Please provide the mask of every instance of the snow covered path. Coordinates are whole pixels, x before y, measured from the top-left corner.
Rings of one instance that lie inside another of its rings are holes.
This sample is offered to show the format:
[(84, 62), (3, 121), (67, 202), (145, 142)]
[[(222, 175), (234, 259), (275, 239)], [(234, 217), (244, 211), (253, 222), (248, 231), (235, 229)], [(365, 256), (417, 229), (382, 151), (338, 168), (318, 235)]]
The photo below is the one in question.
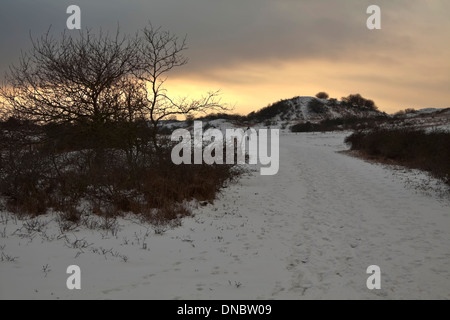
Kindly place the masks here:
[[(242, 178), (238, 184), (231, 185), (214, 204), (195, 210), (195, 217), (185, 219), (182, 226), (159, 235), (132, 219), (120, 219), (121, 230), (115, 235), (80, 228), (61, 238), (54, 216), (41, 217), (49, 223), (30, 238), (18, 231), (23, 222), (13, 220), (4, 213), (0, 227), (2, 252), (18, 259), (14, 262), (0, 262), (0, 298), (165, 299), (399, 299), (450, 299), (450, 217), (449, 202), (404, 186), (405, 182), (395, 171), (335, 152), (346, 148), (343, 143), (344, 133), (289, 135), (280, 136), (280, 172), (275, 176), (260, 176), (258, 172)], [(66, 267), (72, 264), (80, 265), (82, 272), (82, 290), (69, 292), (66, 287)], [(368, 290), (366, 268), (377, 264), (381, 269), (381, 290)], [(85, 249), (69, 245), (78, 239), (86, 242)]]

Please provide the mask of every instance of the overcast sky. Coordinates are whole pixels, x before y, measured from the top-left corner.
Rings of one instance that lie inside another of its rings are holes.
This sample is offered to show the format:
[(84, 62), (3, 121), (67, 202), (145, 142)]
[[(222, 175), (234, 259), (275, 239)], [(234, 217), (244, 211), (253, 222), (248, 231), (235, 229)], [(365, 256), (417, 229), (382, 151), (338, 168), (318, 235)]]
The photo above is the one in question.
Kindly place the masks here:
[[(187, 35), (189, 50), (185, 52), (190, 61), (170, 77), (168, 85), (173, 94), (195, 96), (205, 91), (221, 89), (223, 100), (236, 106), (236, 112), (247, 113), (275, 101), (300, 95), (310, 96), (324, 90), (337, 99), (355, 92), (374, 100), (381, 110), (391, 112), (408, 107), (450, 107), (450, 0), (386, 0), (382, 1), (348, 0), (131, 0), (124, 1), (114, 0), (1, 0), (0, 25), (0, 69), (2, 76), (10, 64), (16, 62), (21, 50), (27, 50), (30, 45), (29, 32), (34, 36), (42, 35), (52, 24), (52, 32), (62, 32), (66, 27), (66, 8), (73, 3), (81, 8), (81, 27), (114, 31), (119, 23), (123, 33), (134, 33), (149, 21), (180, 36)], [(372, 4), (380, 5), (382, 12), (382, 30), (368, 30), (366, 8)]]

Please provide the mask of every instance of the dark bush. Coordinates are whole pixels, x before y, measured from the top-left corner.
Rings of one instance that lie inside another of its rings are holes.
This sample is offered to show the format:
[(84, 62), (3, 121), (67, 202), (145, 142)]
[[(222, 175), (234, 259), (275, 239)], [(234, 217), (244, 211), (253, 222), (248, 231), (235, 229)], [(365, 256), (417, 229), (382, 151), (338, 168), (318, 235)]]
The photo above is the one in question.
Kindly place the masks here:
[(308, 102), (308, 110), (313, 113), (320, 114), (322, 114), (326, 112), (327, 110), (327, 108), (325, 104), (321, 101), (317, 99), (313, 99)]
[[(126, 212), (142, 214), (148, 219), (158, 223), (176, 218), (190, 211), (182, 208), (184, 200), (214, 201), (217, 193), (227, 181), (237, 176), (238, 172), (230, 165), (173, 165), (170, 156), (172, 143), (161, 143), (161, 147), (156, 151), (151, 143), (144, 143), (145, 130), (137, 123), (110, 123), (102, 134), (107, 136), (102, 144), (96, 135), (89, 134), (76, 125), (62, 125), (30, 126), (22, 122), (10, 120), (6, 123), (0, 123), (0, 195), (5, 197), (9, 211), (21, 214), (25, 213), (35, 215), (45, 214), (50, 207), (61, 212), (72, 220), (79, 218), (79, 212), (75, 209), (81, 200), (87, 201), (97, 214), (111, 216)], [(131, 142), (136, 140), (140, 142), (134, 146)]]
[(260, 122), (268, 120), (270, 120), (276, 116), (285, 114), (291, 109), (291, 105), (288, 102), (288, 100), (282, 100), (259, 110), (260, 111), (250, 113), (246, 118), (250, 121), (256, 121)]
[(314, 124), (308, 121), (309, 122), (304, 123), (300, 123), (295, 125), (291, 127), (291, 131), (294, 132), (309, 132), (318, 131), (318, 125), (316, 124)]
[(450, 184), (450, 133), (442, 131), (435, 131), (427, 133), (423, 130), (407, 128), (405, 129), (382, 129), (367, 131), (358, 131), (346, 138), (345, 142), (351, 145), (351, 150), (358, 150), (370, 156), (392, 160), (400, 164), (413, 168), (421, 169), (430, 172), (435, 176)]
[(185, 122), (188, 127), (192, 126), (194, 123), (195, 118), (194, 117), (193, 115), (187, 115), (186, 118)]
[(375, 111), (379, 108), (375, 105), (374, 101), (367, 99), (363, 98), (360, 94), (351, 94), (347, 97), (342, 97), (342, 102), (347, 105), (353, 107), (363, 110), (366, 110)]
[(328, 99), (329, 97), (329, 95), (325, 92), (320, 92), (316, 94), (316, 97), (320, 99)]
[(297, 124), (291, 127), (291, 132), (322, 132), (344, 130), (354, 130), (369, 129), (378, 127), (382, 123), (389, 121), (389, 117), (382, 115), (379, 116), (363, 118), (351, 116), (349, 117), (334, 118), (330, 119), (325, 119), (317, 123), (309, 123), (311, 122), (301, 123)]
[(240, 122), (244, 122), (246, 121), (246, 117), (238, 114), (217, 113), (216, 113), (211, 113), (213, 114), (205, 115), (207, 116), (197, 118), (197, 120), (202, 121), (210, 121), (215, 120), (222, 119), (230, 121)]
[(416, 110), (412, 108), (407, 108), (403, 110), (400, 110), (393, 115), (398, 116), (405, 116), (407, 114), (412, 114), (416, 113)]
[(62, 211), (70, 221), (79, 219), (78, 204), (88, 202), (93, 212), (101, 215), (112, 216), (125, 211), (147, 214), (153, 212), (158, 220), (174, 218), (188, 211), (180, 209), (186, 199), (212, 200), (225, 181), (235, 176), (231, 165), (212, 166), (205, 165), (175, 166), (170, 159), (171, 144), (166, 136), (159, 133), (163, 121), (186, 115), (186, 123), (193, 122), (192, 114), (229, 110), (218, 99), (218, 91), (208, 93), (199, 99), (182, 98), (176, 103), (163, 86), (167, 73), (187, 63), (184, 52), (187, 47), (183, 39), (150, 24), (137, 32), (135, 37), (121, 36), (118, 29), (114, 37), (102, 32), (95, 34), (89, 29), (73, 36), (64, 32), (58, 39), (47, 33), (40, 37), (32, 40), (30, 50), (20, 55), (18, 65), (11, 65), (0, 87), (0, 121), (12, 114), (21, 119), (12, 118), (0, 124), (0, 195), (11, 211), (19, 213), (43, 214), (50, 208)]
[(332, 106), (337, 106), (338, 104), (338, 100), (334, 98), (331, 98), (327, 101), (327, 105)]

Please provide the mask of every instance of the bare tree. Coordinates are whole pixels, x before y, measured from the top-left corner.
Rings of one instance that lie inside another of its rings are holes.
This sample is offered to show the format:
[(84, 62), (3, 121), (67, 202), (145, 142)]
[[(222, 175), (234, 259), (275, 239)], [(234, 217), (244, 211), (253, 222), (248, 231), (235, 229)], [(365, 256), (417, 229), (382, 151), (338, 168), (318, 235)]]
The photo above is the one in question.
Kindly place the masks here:
[(0, 95), (14, 111), (33, 120), (54, 123), (88, 121), (95, 123), (101, 123), (113, 118), (119, 110), (112, 108), (111, 102), (114, 98), (113, 87), (125, 77), (131, 74), (136, 65), (137, 57), (136, 40), (126, 41), (124, 37), (120, 37), (118, 30), (114, 38), (100, 32), (99, 36), (94, 36), (88, 30), (80, 32), (79, 37), (75, 38), (64, 33), (59, 41), (54, 39), (48, 32), (40, 38), (32, 41), (32, 49), (21, 56), (18, 65), (12, 65), (6, 76), (6, 82), (0, 87)]
[[(219, 103), (217, 92), (208, 93), (203, 98), (192, 100), (186, 98), (176, 99), (169, 96), (164, 85), (170, 71), (187, 63), (183, 54), (186, 47), (185, 40), (149, 25), (134, 37), (128, 39), (119, 35), (119, 31), (113, 36), (103, 33), (95, 34), (88, 30), (80, 32), (78, 36), (63, 33), (60, 38), (54, 38), (48, 33), (37, 39), (32, 39), (32, 49), (21, 56), (18, 64), (12, 66), (0, 88), (0, 101), (18, 120), (12, 118), (6, 123), (0, 123), (0, 195), (8, 197), (7, 204), (17, 212), (44, 213), (50, 207), (64, 212), (75, 219), (81, 218), (76, 206), (81, 199), (90, 201), (94, 208), (102, 208), (107, 205), (108, 213), (100, 209), (94, 211), (107, 215), (119, 212), (141, 212), (157, 219), (173, 219), (184, 213), (178, 209), (178, 202), (192, 198), (211, 199), (226, 180), (234, 175), (230, 166), (217, 167), (208, 165), (183, 167), (171, 163), (169, 150), (163, 147), (158, 136), (161, 120), (175, 116), (226, 108)], [(198, 174), (203, 174), (209, 178), (198, 182)], [(156, 218), (152, 208), (161, 208)]]
[(167, 79), (167, 74), (175, 68), (185, 65), (188, 60), (182, 53), (187, 49), (186, 42), (186, 38), (181, 39), (167, 31), (164, 31), (150, 24), (142, 30), (142, 37), (140, 38), (139, 55), (140, 66), (136, 74), (139, 79), (147, 83), (147, 103), (143, 109), (144, 113), (149, 119), (153, 127), (154, 146), (157, 147), (157, 142), (156, 138), (160, 121), (176, 115), (186, 115), (194, 113), (203, 113), (207, 111), (218, 110), (228, 110), (228, 108), (219, 102), (219, 91), (208, 93), (199, 99), (186, 99), (188, 98), (175, 99), (169, 96), (164, 85)]
[(131, 123), (139, 119), (149, 119), (151, 126), (150, 136), (154, 146), (158, 149), (158, 133), (161, 120), (174, 116), (216, 110), (228, 110), (218, 100), (218, 91), (208, 93), (200, 99), (174, 98), (169, 96), (164, 85), (170, 71), (187, 63), (187, 59), (183, 54), (187, 47), (185, 39), (180, 39), (169, 32), (156, 28), (150, 24), (134, 37), (129, 39), (119, 34), (119, 28), (114, 36), (100, 32), (97, 36), (89, 30), (81, 31), (77, 38), (63, 33), (58, 41), (48, 33), (32, 42), (32, 49), (21, 56), (18, 65), (11, 66), (5, 82), (0, 88), (0, 97), (10, 109), (23, 117), (43, 123), (71, 123), (87, 125), (95, 136), (104, 131), (104, 124), (113, 122)]

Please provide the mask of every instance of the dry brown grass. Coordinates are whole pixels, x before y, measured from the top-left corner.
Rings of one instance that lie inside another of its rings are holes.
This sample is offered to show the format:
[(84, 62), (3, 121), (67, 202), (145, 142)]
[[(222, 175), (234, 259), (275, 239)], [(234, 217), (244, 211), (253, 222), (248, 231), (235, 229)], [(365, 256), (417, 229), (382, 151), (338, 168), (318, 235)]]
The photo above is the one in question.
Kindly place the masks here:
[[(145, 144), (140, 146), (140, 152), (136, 154), (126, 148), (130, 144), (120, 143), (116, 134), (110, 145), (103, 140), (97, 149), (92, 141), (79, 141), (75, 143), (66, 137), (44, 135), (32, 149), (27, 142), (31, 136), (36, 136), (43, 131), (32, 132), (20, 138), (20, 143), (8, 140), (24, 132), (21, 126), (5, 130), (12, 134), (4, 134), (0, 160), (0, 193), (6, 200), (8, 210), (19, 214), (26, 213), (34, 216), (44, 214), (50, 209), (61, 212), (67, 221), (78, 222), (82, 214), (79, 209), (80, 204), (88, 204), (93, 214), (104, 217), (114, 217), (129, 212), (141, 215), (147, 220), (159, 224), (172, 221), (191, 214), (183, 204), (192, 200), (212, 202), (226, 183), (240, 175), (231, 165), (174, 165), (170, 159), (171, 144), (164, 145), (157, 151)], [(70, 127), (70, 137), (74, 134), (74, 128)], [(88, 145), (93, 148), (81, 150)], [(93, 139), (84, 135), (84, 139)]]
[(432, 175), (450, 185), (450, 133), (442, 131), (425, 132), (424, 130), (412, 129), (406, 129), (379, 129), (368, 131), (359, 131), (346, 138), (346, 142), (351, 145), (351, 149), (358, 155), (370, 160), (384, 163), (402, 165), (411, 168), (418, 169), (430, 172)]

